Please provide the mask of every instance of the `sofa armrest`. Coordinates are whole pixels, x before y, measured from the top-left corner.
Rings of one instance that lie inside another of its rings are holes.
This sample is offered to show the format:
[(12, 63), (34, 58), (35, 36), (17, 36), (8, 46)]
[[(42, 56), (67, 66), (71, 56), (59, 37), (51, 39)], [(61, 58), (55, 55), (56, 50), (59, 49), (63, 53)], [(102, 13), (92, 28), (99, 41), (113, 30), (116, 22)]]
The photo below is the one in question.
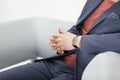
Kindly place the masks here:
[(117, 54), (119, 53), (108, 51), (110, 52), (105, 52), (97, 55), (88, 65), (85, 70), (82, 76), (82, 80), (120, 80), (120, 74), (119, 76), (120, 72), (120, 54)]
[(33, 30), (33, 28), (30, 23), (32, 21), (28, 19), (24, 20), (24, 19), (22, 20), (10, 21), (8, 22), (0, 23), (0, 69), (3, 68), (7, 67), (20, 62), (30, 59), (33, 59), (37, 57), (35, 49), (36, 45), (35, 34)]
[(29, 59), (36, 59), (38, 57), (47, 57), (51, 56), (55, 53), (49, 45), (48, 42), (51, 34), (57, 33), (60, 26), (67, 30), (68, 29), (75, 23), (72, 22), (59, 20), (47, 18), (35, 17), (31, 18), (23, 19), (20, 20), (12, 21), (1, 23), (0, 24), (0, 69), (3, 68), (16, 64), (20, 62), (25, 61)]

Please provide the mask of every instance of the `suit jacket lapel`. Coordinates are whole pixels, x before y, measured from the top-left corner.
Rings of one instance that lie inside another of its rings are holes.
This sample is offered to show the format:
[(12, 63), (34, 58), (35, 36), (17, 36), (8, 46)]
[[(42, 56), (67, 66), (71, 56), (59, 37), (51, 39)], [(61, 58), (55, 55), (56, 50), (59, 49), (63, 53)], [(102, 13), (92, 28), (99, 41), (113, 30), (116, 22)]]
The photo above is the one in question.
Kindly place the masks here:
[(93, 29), (95, 28), (97, 24), (98, 24), (106, 18), (110, 13), (118, 11), (117, 12), (120, 10), (120, 1), (116, 3), (115, 3), (112, 7), (107, 10), (98, 18), (90, 29), (87, 34)]
[[(82, 17), (78, 19), (76, 26), (80, 26), (78, 25), (85, 20), (94, 10), (103, 0), (88, 0), (84, 8), (82, 13), (81, 14)], [(87, 13), (86, 11), (87, 9)]]

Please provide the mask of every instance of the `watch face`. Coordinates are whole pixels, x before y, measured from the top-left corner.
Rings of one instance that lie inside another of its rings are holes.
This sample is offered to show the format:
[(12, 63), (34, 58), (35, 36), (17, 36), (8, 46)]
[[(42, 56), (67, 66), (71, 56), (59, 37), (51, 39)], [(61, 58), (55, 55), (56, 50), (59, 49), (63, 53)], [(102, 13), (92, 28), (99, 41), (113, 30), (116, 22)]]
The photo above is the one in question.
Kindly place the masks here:
[(78, 45), (77, 47), (76, 43), (78, 36), (75, 36), (72, 40), (72, 45), (74, 48), (78, 48)]

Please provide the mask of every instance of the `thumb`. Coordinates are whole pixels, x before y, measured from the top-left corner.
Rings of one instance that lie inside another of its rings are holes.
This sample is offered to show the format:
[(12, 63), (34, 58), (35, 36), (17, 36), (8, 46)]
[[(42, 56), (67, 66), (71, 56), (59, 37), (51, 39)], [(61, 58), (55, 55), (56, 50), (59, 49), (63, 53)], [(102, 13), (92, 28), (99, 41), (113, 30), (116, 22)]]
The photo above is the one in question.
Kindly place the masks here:
[(59, 28), (59, 32), (60, 34), (64, 34), (66, 32), (63, 28)]

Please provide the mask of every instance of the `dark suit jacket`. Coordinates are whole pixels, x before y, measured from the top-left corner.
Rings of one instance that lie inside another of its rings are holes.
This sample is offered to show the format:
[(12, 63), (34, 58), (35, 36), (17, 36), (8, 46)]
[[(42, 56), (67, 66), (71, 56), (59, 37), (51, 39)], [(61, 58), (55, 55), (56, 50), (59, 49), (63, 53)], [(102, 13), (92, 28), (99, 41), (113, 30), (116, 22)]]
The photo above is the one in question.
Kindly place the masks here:
[[(86, 35), (83, 36), (80, 43), (82, 48), (80, 51), (80, 49), (72, 50), (64, 53), (66, 54), (55, 57), (51, 57), (54, 58), (55, 58), (67, 55), (75, 51), (77, 51), (76, 65), (75, 69), (76, 69), (75, 75), (76, 79), (74, 80), (81, 80), (81, 76), (85, 68), (92, 59), (98, 54), (102, 52), (109, 51), (120, 52), (120, 1), (116, 3), (112, 6), (112, 7), (105, 11), (96, 21), (92, 26), (89, 31), (88, 31)], [(84, 7), (82, 12), (79, 18), (78, 19), (77, 23), (68, 31), (77, 35), (81, 35), (81, 28), (85, 19), (86, 19), (103, 0), (87, 0), (85, 7)], [(50, 59), (52, 58), (47, 58)]]
[[(74, 80), (80, 80), (81, 76), (84, 70), (87, 65), (94, 57), (96, 55), (102, 52), (109, 51), (120, 52), (120, 1), (116, 3), (112, 6), (112, 7), (105, 11), (96, 21), (92, 26), (89, 31), (88, 31), (86, 35), (83, 36), (80, 44), (81, 44), (82, 49), (78, 51), (77, 52), (76, 69), (76, 78), (78, 78)], [(77, 35), (81, 35), (81, 28), (84, 21), (94, 10), (103, 0), (88, 0), (83, 10), (81, 15), (78, 20), (75, 26), (70, 29), (69, 31)]]

